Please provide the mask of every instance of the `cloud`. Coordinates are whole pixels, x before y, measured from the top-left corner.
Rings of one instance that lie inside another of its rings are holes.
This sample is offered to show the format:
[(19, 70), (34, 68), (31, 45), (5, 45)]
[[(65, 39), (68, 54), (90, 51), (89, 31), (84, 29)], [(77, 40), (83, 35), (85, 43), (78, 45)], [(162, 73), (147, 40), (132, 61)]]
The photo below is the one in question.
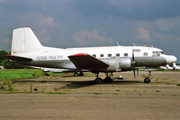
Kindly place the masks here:
[(112, 38), (106, 38), (101, 36), (100, 37), (98, 32), (99, 31), (95, 30), (91, 32), (83, 30), (82, 31), (78, 32), (80, 31), (74, 32), (76, 33), (72, 35), (73, 40), (74, 40), (80, 45), (87, 45), (87, 44), (92, 42), (98, 44), (96, 43), (101, 43), (102, 45), (114, 42)]
[(149, 33), (149, 31), (142, 28), (137, 29), (133, 34), (133, 37), (137, 40), (145, 41), (149, 41), (150, 43), (151, 39)]
[(164, 19), (158, 19), (155, 23), (155, 24), (159, 30), (160, 29), (162, 31), (167, 31), (172, 30), (170, 29), (174, 26), (174, 22), (172, 20)]
[[(130, 0), (132, 1), (124, 0), (93, 0), (89, 1), (81, 0), (77, 0), (80, 2), (76, 2), (77, 4), (77, 8), (84, 16), (93, 17), (100, 17), (117, 16), (121, 18), (121, 19), (130, 20), (156, 20), (160, 18), (169, 18), (176, 17), (180, 16), (179, 12), (177, 11), (180, 11), (180, 6), (179, 8), (180, 1), (178, 0), (169, 1), (159, 0), (151, 0), (147, 1), (143, 0)], [(173, 5), (173, 9), (172, 7)]]
[(46, 43), (49, 41), (50, 41), (51, 35), (52, 34), (54, 33), (49, 31), (51, 31), (51, 29), (56, 29), (54, 28), (61, 26), (57, 23), (55, 23), (53, 18), (49, 16), (45, 16), (39, 13), (29, 13), (29, 14), (24, 16), (23, 19), (24, 22), (23, 23), (22, 22), (23, 26), (27, 26), (31, 28), (34, 28), (34, 30), (32, 30), (37, 32), (35, 33), (40, 40)]
[(37, 25), (43, 27), (43, 26), (52, 27), (56, 26), (56, 23), (55, 23), (53, 18), (49, 16), (45, 16), (39, 13), (30, 13), (27, 15), (25, 15), (23, 20), (24, 22), (24, 24), (29, 23), (34, 23), (32, 24)]
[(162, 33), (154, 31), (151, 32), (154, 37), (159, 41), (164, 44), (167, 43), (173, 43), (178, 42), (176, 43), (180, 44), (180, 36), (175, 36), (171, 34)]

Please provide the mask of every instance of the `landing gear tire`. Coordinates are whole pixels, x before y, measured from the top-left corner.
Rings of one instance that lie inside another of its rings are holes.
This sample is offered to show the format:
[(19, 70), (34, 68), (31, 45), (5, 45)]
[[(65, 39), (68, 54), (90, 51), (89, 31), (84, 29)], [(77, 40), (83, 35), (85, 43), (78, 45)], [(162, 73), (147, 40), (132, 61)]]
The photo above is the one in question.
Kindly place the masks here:
[(102, 79), (100, 78), (96, 78), (95, 81), (96, 84), (100, 84), (102, 81)]
[(144, 83), (150, 83), (150, 79), (149, 78), (145, 78), (144, 81)]
[(104, 82), (112, 82), (112, 81), (111, 77), (107, 76), (104, 80)]
[(79, 76), (83, 76), (84, 75), (82, 71), (81, 73), (80, 71)]

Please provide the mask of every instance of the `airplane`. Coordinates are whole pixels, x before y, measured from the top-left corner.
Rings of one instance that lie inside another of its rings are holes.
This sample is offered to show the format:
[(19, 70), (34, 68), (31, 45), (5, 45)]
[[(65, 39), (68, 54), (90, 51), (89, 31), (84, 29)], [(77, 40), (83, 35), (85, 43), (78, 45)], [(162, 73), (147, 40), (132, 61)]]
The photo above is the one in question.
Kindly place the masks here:
[[(41, 45), (41, 44), (33, 32), (28, 26), (23, 28), (18, 28), (13, 31), (11, 51), (11, 55), (6, 55), (5, 58), (9, 59), (13, 62), (15, 62), (26, 65), (33, 66), (50, 68), (67, 69), (78, 71), (88, 70), (96, 75), (95, 83), (99, 84), (103, 81), (99, 77), (99, 73), (102, 72), (106, 74), (104, 81), (112, 81), (111, 77), (109, 77), (108, 73), (118, 72), (129, 71), (133, 70), (134, 76), (135, 79), (135, 71), (136, 67), (141, 67), (150, 68), (162, 66), (168, 64), (173, 63), (178, 59), (172, 55), (167, 55), (160, 49), (152, 47), (138, 46), (119, 46), (93, 47), (71, 48), (65, 48), (67, 49), (59, 48), (48, 47)], [(143, 83), (150, 83), (150, 78), (145, 78)]]
[(176, 70), (180, 70), (180, 66), (177, 66), (176, 63), (173, 63), (173, 68)]
[(169, 66), (169, 64), (167, 64), (166, 67), (168, 70), (173, 70), (174, 68)]
[(42, 69), (44, 73), (45, 72), (50, 72), (57, 73), (61, 73), (67, 69), (63, 69), (53, 68), (46, 68), (42, 67), (30, 66), (30, 67), (38, 69)]
[[(78, 71), (78, 70), (71, 70), (72, 69), (46, 68), (46, 67), (29, 66), (33, 68), (36, 68), (36, 69), (42, 69), (43, 70), (43, 72), (53, 72), (53, 73), (74, 73), (74, 76), (83, 76), (84, 75), (83, 72), (90, 72), (86, 70)], [(78, 74), (78, 72), (80, 73)], [(82, 72), (82, 71), (84, 71)]]
[(167, 70), (167, 67), (163, 66), (161, 66), (159, 67), (165, 70)]

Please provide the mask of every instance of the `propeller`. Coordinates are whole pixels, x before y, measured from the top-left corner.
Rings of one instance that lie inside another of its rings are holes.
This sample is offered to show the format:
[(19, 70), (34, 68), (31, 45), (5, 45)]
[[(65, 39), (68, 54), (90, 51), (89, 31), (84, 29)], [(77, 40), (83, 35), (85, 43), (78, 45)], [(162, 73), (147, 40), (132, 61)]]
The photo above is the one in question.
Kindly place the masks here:
[(139, 76), (139, 73), (137, 68), (137, 76)]
[(136, 63), (134, 59), (134, 50), (132, 50), (132, 61), (133, 59), (132, 64), (134, 76), (134, 78), (136, 78), (135, 71), (135, 65)]

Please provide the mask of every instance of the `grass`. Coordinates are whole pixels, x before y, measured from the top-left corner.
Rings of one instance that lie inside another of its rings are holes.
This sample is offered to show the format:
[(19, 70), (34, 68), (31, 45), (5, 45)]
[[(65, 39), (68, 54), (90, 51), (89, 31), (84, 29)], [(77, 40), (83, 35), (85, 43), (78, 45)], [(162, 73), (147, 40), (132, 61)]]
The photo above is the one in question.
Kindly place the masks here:
[(0, 81), (0, 85), (1, 91), (13, 91), (11, 92), (16, 91), (17, 91), (16, 87), (12, 85), (14, 85), (14, 84), (11, 80), (7, 80), (5, 81)]
[(118, 89), (115, 91), (120, 92), (122, 91)]
[[(49, 72), (44, 74), (43, 70), (37, 69), (4, 69), (6, 70), (1, 70), (0, 73), (0, 78), (1, 82), (3, 80), (14, 80), (27, 78), (38, 77), (45, 75), (47, 76), (51, 76), (54, 74), (51, 72)], [(63, 73), (59, 73), (57, 74), (62, 74)], [(58, 73), (55, 73), (56, 74)]]
[(21, 79), (25, 78), (38, 77), (43, 75), (43, 74), (42, 70), (34, 69), (5, 69), (7, 70), (0, 71), (0, 80), (10, 80)]
[(41, 92), (44, 93), (45, 93), (46, 87), (44, 86), (41, 87)]
[(162, 92), (159, 90), (155, 91), (158, 92)]

